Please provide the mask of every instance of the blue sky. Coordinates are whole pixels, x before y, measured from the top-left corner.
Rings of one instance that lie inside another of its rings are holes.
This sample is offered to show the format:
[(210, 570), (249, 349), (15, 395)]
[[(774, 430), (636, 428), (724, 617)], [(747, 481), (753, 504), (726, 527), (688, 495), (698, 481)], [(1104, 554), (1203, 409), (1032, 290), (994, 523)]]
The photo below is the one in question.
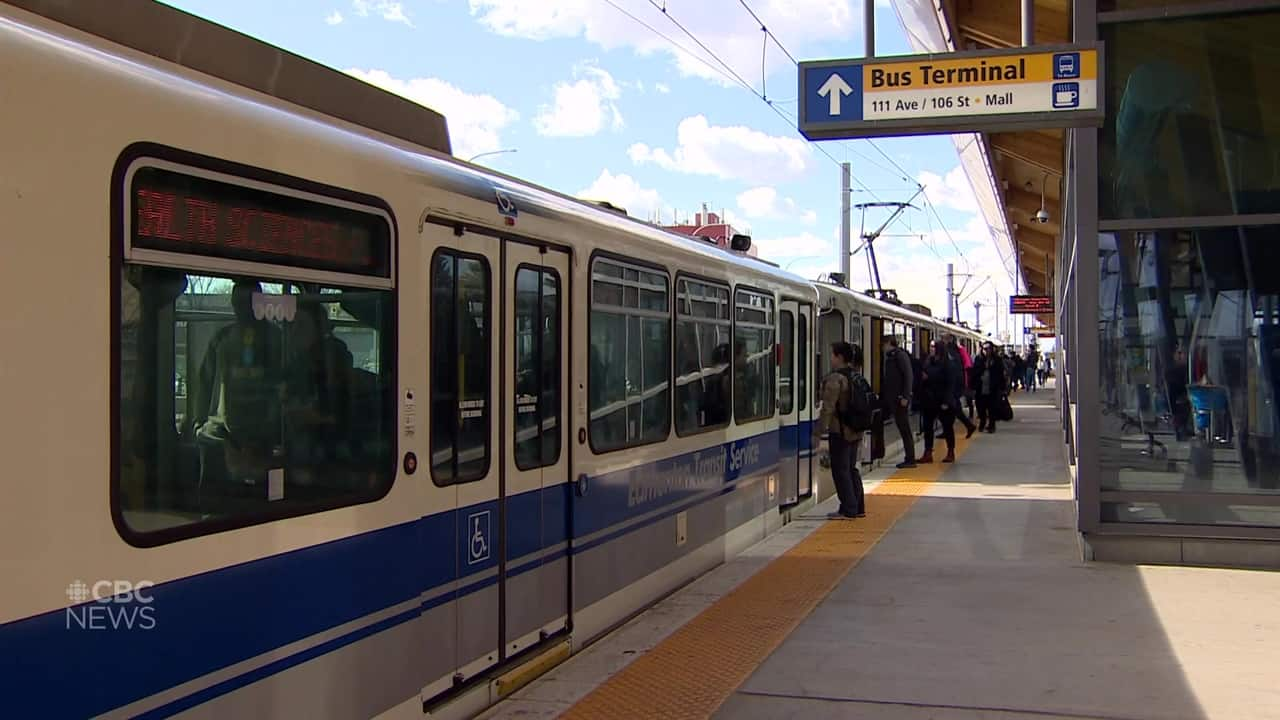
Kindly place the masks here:
[[(764, 93), (790, 119), (796, 114), (796, 69), (772, 41), (761, 58), (764, 33), (739, 0), (184, 0), (168, 3), (404, 95), (447, 115), (456, 155), (464, 158), (495, 150), (517, 150), (480, 158), (477, 162), (562, 192), (611, 202), (644, 219), (689, 217), (705, 203), (751, 233), (761, 255), (809, 278), (837, 268), (840, 172), (835, 160), (852, 162), (856, 202), (909, 199), (921, 181), (936, 212), (909, 209), (877, 245), (884, 285), (898, 289), (901, 297), (944, 313), (945, 263), (953, 261), (973, 286), (993, 276), (962, 308), (962, 318), (973, 322), (973, 300), (981, 300), (984, 329), (993, 323), (993, 287), (1005, 298), (1010, 290), (951, 139), (944, 137), (810, 143), (786, 120), (738, 82), (673, 21), (677, 21), (756, 91)], [(801, 60), (858, 56), (863, 46), (861, 0), (746, 0), (748, 4), (792, 55)], [(876, 0), (877, 54), (905, 54), (911, 50), (897, 16), (886, 0)], [(864, 258), (854, 256), (853, 286), (870, 286)], [(866, 224), (878, 226), (886, 211), (868, 211)], [(860, 216), (854, 210), (853, 233), (858, 236)]]

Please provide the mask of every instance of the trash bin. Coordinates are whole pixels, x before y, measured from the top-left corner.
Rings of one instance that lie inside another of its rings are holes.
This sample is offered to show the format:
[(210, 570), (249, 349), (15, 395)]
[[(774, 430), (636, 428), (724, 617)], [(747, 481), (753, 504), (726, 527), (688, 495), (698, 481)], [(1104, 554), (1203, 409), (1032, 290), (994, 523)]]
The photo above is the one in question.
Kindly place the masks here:
[(1188, 387), (1188, 392), (1193, 411), (1196, 432), (1202, 434), (1207, 441), (1212, 442), (1217, 438), (1214, 429), (1219, 425), (1218, 415), (1228, 411), (1228, 393), (1222, 386), (1210, 385), (1193, 385)]

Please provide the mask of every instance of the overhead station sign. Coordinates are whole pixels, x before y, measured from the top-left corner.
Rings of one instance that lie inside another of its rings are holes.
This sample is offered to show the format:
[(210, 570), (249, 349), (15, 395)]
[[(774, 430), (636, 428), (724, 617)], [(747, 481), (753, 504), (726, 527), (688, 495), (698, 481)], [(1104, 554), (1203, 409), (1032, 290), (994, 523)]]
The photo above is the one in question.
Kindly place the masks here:
[(1049, 296), (1016, 295), (1010, 297), (1010, 314), (1050, 314), (1055, 311), (1053, 298)]
[(1092, 45), (923, 55), (889, 59), (856, 59), (801, 62), (799, 72), (800, 132), (811, 140), (882, 136), (979, 132), (1041, 128), (1100, 126), (1103, 119), (1100, 76), (1101, 45)]

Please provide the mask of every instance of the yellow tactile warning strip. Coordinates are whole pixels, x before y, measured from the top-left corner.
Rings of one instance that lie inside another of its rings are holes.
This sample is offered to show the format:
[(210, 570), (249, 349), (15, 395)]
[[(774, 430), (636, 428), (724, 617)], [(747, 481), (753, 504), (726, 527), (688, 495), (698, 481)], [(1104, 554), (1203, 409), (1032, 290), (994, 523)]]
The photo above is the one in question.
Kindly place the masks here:
[[(843, 578), (950, 465), (938, 463), (897, 471), (868, 494), (866, 519), (827, 521), (810, 535), (575, 704), (561, 717), (569, 720), (639, 718), (699, 719), (709, 717), (745, 680)], [(961, 456), (967, 443), (958, 436), (956, 451)]]

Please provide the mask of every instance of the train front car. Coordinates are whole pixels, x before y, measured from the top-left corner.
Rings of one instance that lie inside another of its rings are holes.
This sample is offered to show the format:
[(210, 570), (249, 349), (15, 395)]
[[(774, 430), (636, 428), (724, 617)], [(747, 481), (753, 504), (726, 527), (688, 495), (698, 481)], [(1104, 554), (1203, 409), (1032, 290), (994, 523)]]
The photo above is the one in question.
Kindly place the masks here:
[[(12, 239), (1, 251), (8, 348), (3, 372), (7, 473), (0, 559), (11, 583), (0, 616), (0, 644), (7, 652), (0, 704), (6, 716), (373, 717), (467, 716), (493, 700), (493, 677), (544, 651), (576, 650), (660, 597), (765, 536), (812, 498), (811, 431), (816, 292), (811, 284), (766, 265), (449, 158), (388, 127), (369, 127), (170, 61), (0, 3), (0, 63), (23, 70), (6, 78), (0, 206)], [(137, 23), (172, 8), (135, 2)], [(192, 31), (212, 31), (185, 15)]]

